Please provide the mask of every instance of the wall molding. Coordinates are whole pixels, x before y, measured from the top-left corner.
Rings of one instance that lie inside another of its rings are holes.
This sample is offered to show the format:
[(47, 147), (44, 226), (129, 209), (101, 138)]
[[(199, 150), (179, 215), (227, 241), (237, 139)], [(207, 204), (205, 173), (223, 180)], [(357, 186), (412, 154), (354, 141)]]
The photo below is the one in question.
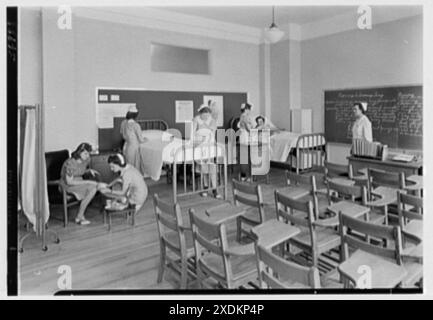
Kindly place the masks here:
[[(327, 36), (347, 31), (358, 29), (357, 22), (359, 16), (355, 8), (352, 12), (339, 15), (323, 20), (301, 25), (301, 41)], [(396, 10), (386, 10), (382, 7), (376, 11), (374, 7), (372, 9), (372, 26), (384, 23), (403, 19), (419, 15), (422, 15), (422, 6), (407, 6), (407, 8), (400, 8)]]
[[(265, 28), (258, 28), (229, 23), (211, 19), (167, 11), (162, 9), (146, 8), (138, 12), (132, 7), (73, 7), (73, 14), (78, 17), (99, 20), (108, 22), (126, 24), (130, 25), (181, 33), (210, 38), (254, 44), (258, 45), (264, 43), (264, 34)], [(284, 24), (279, 26), (285, 33), (283, 40), (303, 41), (357, 29), (357, 22), (358, 16), (355, 6), (353, 12), (342, 14), (327, 19), (301, 25), (293, 23)], [(400, 8), (397, 10), (376, 10), (372, 7), (372, 20), (373, 26), (379, 24), (411, 17), (422, 14), (422, 6), (409, 6), (406, 8)]]
[(262, 30), (256, 28), (229, 23), (222, 22), (214, 20), (151, 8), (147, 8), (139, 13), (133, 13), (133, 8), (123, 7), (116, 8), (78, 7), (73, 9), (73, 14), (79, 17), (144, 27), (151, 29), (157, 29), (205, 37), (248, 43), (259, 45), (262, 41)]

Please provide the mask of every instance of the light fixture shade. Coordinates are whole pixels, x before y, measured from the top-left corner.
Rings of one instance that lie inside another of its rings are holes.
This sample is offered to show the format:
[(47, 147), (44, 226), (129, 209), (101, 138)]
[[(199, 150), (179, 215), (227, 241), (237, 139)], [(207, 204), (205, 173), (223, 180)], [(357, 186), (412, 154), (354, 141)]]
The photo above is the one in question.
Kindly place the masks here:
[(275, 43), (279, 41), (283, 38), (285, 33), (281, 30), (275, 25), (273, 24), (269, 28), (265, 30), (265, 38), (271, 43)]

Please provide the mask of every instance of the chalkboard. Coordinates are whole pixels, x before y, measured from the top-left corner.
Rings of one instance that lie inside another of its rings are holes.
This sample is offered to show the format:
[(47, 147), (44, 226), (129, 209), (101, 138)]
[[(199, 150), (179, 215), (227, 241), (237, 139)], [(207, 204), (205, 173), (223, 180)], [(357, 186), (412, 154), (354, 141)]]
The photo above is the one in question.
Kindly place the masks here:
[[(175, 123), (175, 100), (188, 100), (193, 101), (194, 111), (194, 117), (197, 113), (197, 109), (203, 102), (203, 95), (222, 95), (224, 107), (224, 127), (228, 129), (230, 119), (235, 116), (239, 116), (241, 104), (247, 102), (247, 93), (225, 92), (199, 92), (177, 91), (130, 90), (123, 89), (98, 89), (98, 97), (105, 94), (108, 98), (108, 101), (98, 101), (98, 103), (114, 103), (110, 100), (112, 95), (118, 96), (117, 103), (135, 103), (139, 112), (138, 119), (161, 119), (167, 122), (169, 128), (174, 128), (180, 131), (183, 136), (185, 136), (185, 123)], [(113, 129), (98, 129), (98, 142), (100, 150), (111, 150), (117, 147), (112, 140), (112, 136)]]
[(325, 116), (325, 136), (328, 142), (351, 143), (352, 135), (352, 126), (355, 119), (353, 111), (353, 103), (363, 101), (368, 103), (366, 115), (372, 123), (373, 135), (373, 140), (387, 145), (391, 148), (422, 150), (423, 122), (423, 90), (422, 86), (402, 86), (397, 87), (333, 90), (324, 92)]

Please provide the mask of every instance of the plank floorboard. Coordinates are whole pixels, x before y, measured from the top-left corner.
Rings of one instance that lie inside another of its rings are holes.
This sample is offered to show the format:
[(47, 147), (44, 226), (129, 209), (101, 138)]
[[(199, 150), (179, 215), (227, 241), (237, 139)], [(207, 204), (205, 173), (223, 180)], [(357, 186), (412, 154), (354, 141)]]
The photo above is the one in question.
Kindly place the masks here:
[[(85, 216), (93, 223), (87, 226), (79, 226), (73, 222), (77, 209), (70, 209), (70, 222), (65, 229), (61, 220), (50, 219), (49, 229), (57, 232), (61, 240), (60, 244), (54, 244), (51, 239), (47, 239), (48, 251), (43, 252), (40, 247), (40, 240), (33, 238), (28, 239), (24, 244), (24, 252), (19, 255), (19, 293), (25, 295), (51, 295), (59, 290), (57, 284), (60, 274), (56, 272), (61, 265), (71, 266), (72, 276), (72, 289), (177, 289), (180, 281), (174, 271), (166, 271), (163, 280), (160, 284), (156, 283), (159, 261), (159, 248), (158, 235), (153, 208), (152, 196), (155, 192), (164, 200), (171, 200), (172, 194), (172, 186), (167, 184), (164, 177), (158, 182), (148, 181), (149, 191), (149, 197), (144, 206), (136, 216), (136, 223), (134, 227), (128, 224), (123, 216), (113, 217), (111, 232), (103, 222), (99, 200), (95, 199)], [(285, 180), (284, 169), (272, 169), (270, 177), (270, 184), (261, 183), (265, 204), (266, 219), (275, 218), (274, 199), (274, 190), (285, 186)], [(189, 223), (188, 212), (189, 207), (199, 212), (222, 202), (212, 197), (195, 196), (181, 198), (179, 201), (184, 219)], [(236, 225), (234, 221), (228, 224), (229, 241), (233, 241), (235, 237)], [(62, 217), (62, 210), (61, 206), (51, 208), (51, 216)], [(20, 221), (19, 236), (25, 235), (24, 222)], [(228, 191), (229, 201), (232, 201), (231, 186)], [(198, 284), (193, 282), (190, 287), (198, 289)]]

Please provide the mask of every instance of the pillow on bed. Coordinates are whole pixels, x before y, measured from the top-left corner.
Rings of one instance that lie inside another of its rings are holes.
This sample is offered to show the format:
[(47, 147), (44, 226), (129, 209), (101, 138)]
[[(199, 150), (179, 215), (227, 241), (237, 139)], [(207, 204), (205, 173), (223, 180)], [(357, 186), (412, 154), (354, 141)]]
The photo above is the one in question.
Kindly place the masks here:
[(154, 140), (169, 141), (173, 135), (165, 131), (161, 130), (143, 130), (142, 133), (142, 137), (147, 139), (150, 140)]

